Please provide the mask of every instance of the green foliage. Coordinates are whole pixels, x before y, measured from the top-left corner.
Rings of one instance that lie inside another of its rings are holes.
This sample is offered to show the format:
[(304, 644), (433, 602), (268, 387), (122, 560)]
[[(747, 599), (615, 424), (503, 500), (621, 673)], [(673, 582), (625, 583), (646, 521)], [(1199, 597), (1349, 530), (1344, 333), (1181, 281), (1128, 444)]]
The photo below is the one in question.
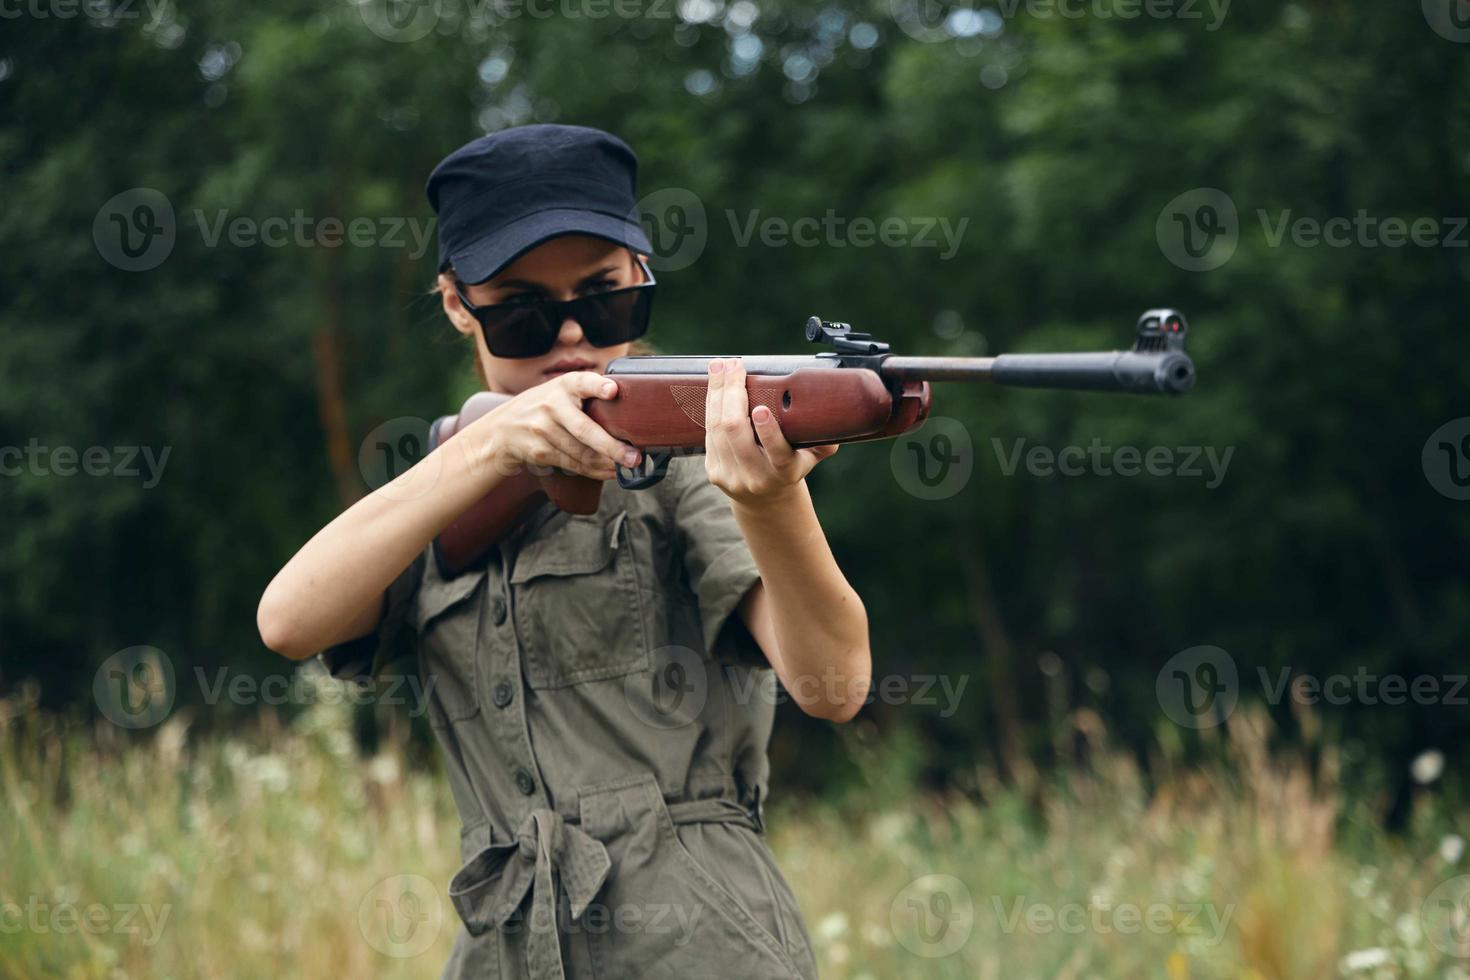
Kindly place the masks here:
[[(662, 274), (655, 341), (665, 351), (800, 351), (799, 325), (812, 312), (852, 321), (911, 353), (975, 353), (1121, 346), (1142, 309), (1168, 303), (1191, 314), (1200, 387), (1177, 402), (939, 387), (935, 413), (962, 421), (975, 442), (976, 474), (960, 496), (926, 503), (897, 486), (885, 444), (847, 447), (811, 479), (833, 548), (870, 610), (879, 671), (976, 677), (958, 713), (875, 705), (876, 723), (914, 714), (936, 777), (996, 738), (1005, 701), (1025, 724), (1050, 711), (1036, 656), (1054, 651), (1071, 679), (1064, 701), (1093, 705), (1139, 739), (1154, 725), (1153, 679), (1172, 652), (1207, 642), (1232, 652), (1251, 690), (1256, 668), (1442, 674), (1457, 667), (1470, 626), (1465, 574), (1467, 511), (1429, 486), (1418, 459), (1428, 433), (1463, 412), (1470, 370), (1461, 328), (1470, 297), (1470, 249), (1273, 246), (1256, 215), (1452, 217), (1470, 215), (1470, 120), (1457, 104), (1470, 72), (1463, 48), (1432, 33), (1415, 3), (1237, 5), (1217, 31), (1183, 20), (1010, 17), (997, 34), (922, 42), (903, 31), (890, 3), (764, 4), (746, 29), (716, 2), (706, 24), (675, 16), (532, 19), (451, 4), (437, 31), (410, 43), (383, 40), (354, 2), (275, 0), (221, 8), (172, 4), (162, 19), (28, 18), (8, 22), (0, 44), (0, 251), (0, 445), (170, 447), (162, 481), (25, 474), (0, 478), (0, 684), (38, 676), (50, 701), (86, 698), (94, 668), (113, 651), (142, 642), (166, 649), (179, 665), (266, 662), (253, 628), (254, 605), (269, 575), (343, 503), (324, 428), (320, 340), (336, 338), (349, 453), (383, 420), (451, 411), (472, 383), (466, 350), (425, 295), (436, 258), (404, 247), (209, 245), (218, 216), (429, 220), (421, 186), (434, 161), (486, 128), (531, 121), (591, 123), (624, 135), (641, 154), (643, 191), (686, 187), (705, 205), (709, 243), (692, 267)], [(1005, 476), (996, 449), (1027, 445), (1208, 446), (1235, 454), (1217, 490), (1185, 477)], [(821, 219), (829, 210), (844, 218), (937, 217), (968, 224), (957, 249), (740, 245), (736, 231), (751, 215)], [(1184, 272), (1160, 251), (1154, 224), (1170, 199), (1197, 186), (1226, 190), (1241, 212), (1237, 255), (1214, 272)], [(104, 201), (135, 186), (162, 191), (179, 217), (176, 247), (156, 269), (128, 273), (103, 260), (91, 230)], [(1340, 723), (1379, 752), (1405, 751), (1463, 734), (1451, 710), (1358, 707)], [(840, 755), (838, 743), (792, 713), (777, 758)], [(857, 24), (875, 27), (875, 45), (855, 46)], [(1015, 688), (999, 688), (998, 657)]]

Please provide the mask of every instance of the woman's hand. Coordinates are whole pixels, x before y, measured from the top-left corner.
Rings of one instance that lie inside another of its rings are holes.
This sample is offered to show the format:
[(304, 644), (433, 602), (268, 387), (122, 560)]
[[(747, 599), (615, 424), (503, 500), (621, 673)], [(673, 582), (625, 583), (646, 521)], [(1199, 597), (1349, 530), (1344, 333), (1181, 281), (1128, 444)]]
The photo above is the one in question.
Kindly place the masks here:
[(526, 465), (549, 466), (599, 480), (610, 480), (616, 476), (615, 464), (636, 466), (642, 456), (637, 449), (612, 437), (583, 411), (583, 399), (594, 398), (609, 400), (617, 397), (617, 382), (589, 370), (565, 373), (518, 394), (473, 424), (484, 424), (495, 465)]
[(709, 362), (706, 410), (706, 468), (710, 481), (738, 504), (754, 507), (779, 501), (809, 473), (817, 463), (837, 452), (837, 444), (793, 449), (786, 440), (773, 413), (763, 404), (749, 410), (744, 365), (738, 358), (714, 358)]

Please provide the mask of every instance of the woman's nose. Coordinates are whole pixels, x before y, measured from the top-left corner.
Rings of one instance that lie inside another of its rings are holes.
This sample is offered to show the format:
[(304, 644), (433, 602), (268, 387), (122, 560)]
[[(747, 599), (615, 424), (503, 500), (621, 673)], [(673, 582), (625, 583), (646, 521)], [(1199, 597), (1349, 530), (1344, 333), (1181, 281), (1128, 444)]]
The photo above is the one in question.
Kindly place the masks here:
[(573, 316), (567, 315), (561, 323), (557, 340), (560, 345), (573, 346), (581, 342), (585, 335), (578, 321)]

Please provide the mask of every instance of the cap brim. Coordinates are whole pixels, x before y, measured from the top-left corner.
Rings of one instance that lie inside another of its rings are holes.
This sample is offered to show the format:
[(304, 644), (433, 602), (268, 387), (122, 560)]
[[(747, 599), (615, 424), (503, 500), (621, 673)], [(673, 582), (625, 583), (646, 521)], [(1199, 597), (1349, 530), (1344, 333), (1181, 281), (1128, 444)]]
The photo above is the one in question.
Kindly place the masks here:
[(644, 231), (633, 215), (623, 218), (598, 212), (576, 209), (552, 209), (534, 213), (500, 229), (450, 256), (458, 279), (469, 284), (480, 283), (492, 277), (525, 252), (550, 239), (567, 234), (579, 234), (602, 238), (644, 254), (652, 254), (652, 249)]

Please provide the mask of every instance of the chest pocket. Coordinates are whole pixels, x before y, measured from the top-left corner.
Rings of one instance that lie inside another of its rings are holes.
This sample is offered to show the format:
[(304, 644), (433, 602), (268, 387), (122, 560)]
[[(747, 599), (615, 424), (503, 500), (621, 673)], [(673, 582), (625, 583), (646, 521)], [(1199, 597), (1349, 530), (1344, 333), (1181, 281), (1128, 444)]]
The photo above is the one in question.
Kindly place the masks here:
[[(447, 721), (458, 721), (474, 717), (479, 711), (478, 685), (480, 629), (486, 573), (484, 569), (465, 573), (448, 580), (441, 579), (431, 560), (421, 582), (414, 612), (420, 662), (428, 697), (437, 705)], [(436, 712), (430, 712), (431, 719), (437, 721)]]
[(514, 588), (517, 628), (525, 659), (526, 681), (533, 688), (554, 688), (622, 676), (649, 667), (649, 649), (636, 556), (629, 546), (626, 511), (612, 515), (571, 515), (555, 532), (526, 546), (518, 556), (509, 582)]

